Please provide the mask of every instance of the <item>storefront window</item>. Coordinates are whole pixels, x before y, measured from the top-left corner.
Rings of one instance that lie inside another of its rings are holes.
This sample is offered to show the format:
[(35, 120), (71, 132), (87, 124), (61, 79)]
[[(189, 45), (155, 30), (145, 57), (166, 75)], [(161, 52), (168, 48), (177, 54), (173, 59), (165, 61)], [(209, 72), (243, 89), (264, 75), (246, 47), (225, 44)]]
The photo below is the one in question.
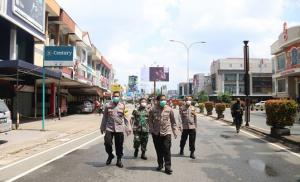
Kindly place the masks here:
[(278, 70), (282, 70), (285, 69), (286, 65), (285, 56), (285, 54), (280, 54), (277, 58), (277, 66)]
[(277, 81), (278, 92), (286, 92), (286, 79), (282, 79), (280, 80)]
[(272, 83), (272, 93), (275, 93), (276, 91), (276, 80), (273, 80)]
[(225, 74), (224, 76), (224, 80), (225, 82), (228, 81), (229, 82), (236, 81), (236, 74)]
[(242, 74), (239, 74), (239, 82), (244, 82), (244, 76), (246, 75)]
[(272, 92), (272, 77), (252, 77), (252, 86), (253, 94), (271, 94)]
[(291, 61), (293, 66), (294, 65), (299, 64), (298, 54), (298, 50), (295, 48), (293, 48), (290, 53)]
[(225, 84), (224, 87), (224, 91), (232, 94), (236, 94), (236, 84)]
[(239, 87), (239, 94), (245, 94), (245, 89), (244, 84), (240, 84)]

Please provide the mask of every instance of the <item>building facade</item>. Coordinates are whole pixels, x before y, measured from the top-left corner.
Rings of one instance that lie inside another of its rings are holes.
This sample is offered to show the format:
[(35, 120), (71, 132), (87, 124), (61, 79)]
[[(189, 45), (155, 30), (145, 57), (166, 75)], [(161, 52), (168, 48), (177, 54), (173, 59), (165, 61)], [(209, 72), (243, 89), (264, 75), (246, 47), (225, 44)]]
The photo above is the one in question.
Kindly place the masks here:
[[(213, 61), (211, 65), (211, 82), (212, 94), (209, 95), (212, 97), (216, 97), (220, 93), (224, 93), (226, 92), (231, 94), (236, 97), (241, 97), (245, 96), (244, 73), (244, 62), (243, 58), (228, 58), (226, 59), (221, 59)], [(249, 59), (250, 89), (250, 96), (254, 99), (262, 100), (263, 99), (270, 98), (272, 95), (272, 63), (269, 59), (265, 59), (261, 58), (261, 59)]]
[(205, 75), (202, 73), (197, 73), (199, 74), (195, 74), (193, 77), (193, 95), (197, 95), (198, 92), (199, 94), (199, 92), (204, 90), (205, 84)]
[[(45, 79), (46, 87), (45, 91), (46, 97), (45, 106), (46, 116), (57, 116), (59, 110), (67, 111), (67, 102), (86, 99), (93, 100), (102, 98), (105, 94), (109, 90), (114, 78), (114, 74), (112, 66), (92, 43), (88, 32), (82, 31), (65, 10), (62, 9), (55, 0), (32, 1), (22, 0), (15, 1), (5, 0), (0, 0), (0, 69), (0, 99), (4, 99), (12, 113), (14, 123), (20, 119), (36, 118), (41, 115), (42, 106), (41, 102), (42, 98), (42, 80), (43, 66), (45, 69)], [(71, 66), (63, 66), (55, 65), (44, 67), (45, 49), (49, 46), (59, 49), (62, 47), (73, 47), (74, 59)], [(36, 7), (35, 14), (28, 12)]]
[(299, 100), (300, 94), (300, 26), (298, 26), (287, 28), (286, 22), (283, 27), (283, 32), (279, 35), (278, 40), (271, 45), (271, 54), (273, 55), (272, 59), (273, 67), (273, 96), (279, 98), (290, 98)]

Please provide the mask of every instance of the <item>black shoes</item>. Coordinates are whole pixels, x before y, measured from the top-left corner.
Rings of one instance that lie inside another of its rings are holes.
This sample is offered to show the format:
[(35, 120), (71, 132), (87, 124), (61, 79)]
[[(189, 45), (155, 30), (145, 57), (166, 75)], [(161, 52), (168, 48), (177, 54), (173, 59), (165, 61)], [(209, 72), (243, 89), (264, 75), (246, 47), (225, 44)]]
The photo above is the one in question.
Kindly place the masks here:
[(111, 153), (108, 157), (107, 162), (106, 160), (106, 165), (110, 165), (115, 156), (112, 154)]
[(135, 159), (138, 155), (138, 149), (135, 149), (134, 155)]
[(160, 165), (155, 169), (158, 171), (162, 170), (163, 166), (164, 165)]
[(179, 155), (184, 155), (184, 149), (182, 148), (181, 147)]
[(117, 159), (116, 167), (117, 165), (119, 168), (123, 168), (123, 165), (121, 159)]
[(166, 174), (171, 175), (173, 172), (173, 170), (168, 168), (166, 168), (165, 171)]
[(193, 151), (192, 153), (191, 151), (190, 157), (191, 159), (195, 159), (196, 158)]
[(142, 151), (141, 159), (146, 160), (147, 160), (147, 158), (145, 154), (145, 151)]

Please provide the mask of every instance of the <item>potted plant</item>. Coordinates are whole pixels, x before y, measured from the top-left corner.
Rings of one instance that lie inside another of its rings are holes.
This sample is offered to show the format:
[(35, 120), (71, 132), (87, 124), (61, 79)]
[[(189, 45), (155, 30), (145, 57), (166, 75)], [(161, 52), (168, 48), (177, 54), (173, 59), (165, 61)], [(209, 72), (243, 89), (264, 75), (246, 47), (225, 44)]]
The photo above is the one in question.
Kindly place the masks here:
[(217, 119), (224, 118), (224, 116), (223, 112), (224, 112), (226, 108), (226, 104), (222, 103), (218, 103), (215, 105), (215, 109), (218, 116)]
[(200, 111), (200, 113), (204, 113), (204, 109), (205, 105), (204, 103), (200, 103), (198, 104)]
[(205, 102), (205, 107), (207, 112), (207, 116), (208, 116), (212, 115), (212, 111), (214, 106), (213, 102)]
[(268, 100), (265, 104), (267, 119), (266, 121), (267, 125), (271, 126), (271, 135), (274, 136), (290, 135), (290, 129), (284, 127), (289, 126), (293, 126), (295, 119), (298, 105), (297, 104), (294, 100)]

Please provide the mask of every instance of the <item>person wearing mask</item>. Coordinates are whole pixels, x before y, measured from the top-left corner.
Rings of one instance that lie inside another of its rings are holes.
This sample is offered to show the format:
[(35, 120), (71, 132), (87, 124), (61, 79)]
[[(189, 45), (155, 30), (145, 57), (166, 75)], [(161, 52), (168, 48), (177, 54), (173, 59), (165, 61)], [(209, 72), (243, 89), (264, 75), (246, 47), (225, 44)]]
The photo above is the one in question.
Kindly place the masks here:
[(241, 105), (240, 98), (237, 98), (235, 103), (233, 104), (231, 108), (232, 116), (233, 116), (236, 127), (236, 132), (239, 133), (241, 125), (242, 125), (243, 109)]
[(191, 96), (187, 96), (185, 100), (185, 102), (179, 109), (179, 110), (181, 125), (180, 130), (181, 128), (182, 132), (180, 143), (180, 155), (184, 155), (184, 149), (188, 136), (189, 138), (189, 142), (190, 158), (195, 159), (195, 154), (194, 156), (195, 148), (196, 133), (197, 123), (197, 118), (195, 108), (196, 107), (192, 106), (192, 98)]
[(133, 127), (134, 140), (133, 138), (134, 147), (135, 151), (134, 152), (134, 157), (138, 157), (139, 147), (141, 147), (142, 154), (141, 155), (141, 159), (147, 160), (146, 154), (147, 142), (148, 144), (149, 128), (148, 122), (149, 114), (149, 110), (148, 106), (147, 101), (145, 98), (141, 98), (139, 102), (139, 107), (132, 112), (132, 117), (131, 124)]
[(116, 165), (121, 168), (123, 167), (122, 161), (121, 161), (123, 154), (124, 132), (128, 132), (127, 133), (128, 136), (131, 132), (129, 124), (127, 121), (126, 116), (126, 109), (124, 104), (120, 102), (120, 92), (113, 92), (112, 101), (106, 105), (105, 109), (104, 110), (103, 116), (100, 128), (102, 134), (105, 133), (104, 140), (105, 149), (108, 154), (108, 158), (106, 162), (106, 165), (110, 165), (114, 157), (115, 157), (112, 152), (113, 152), (112, 143), (113, 145), (113, 138), (114, 138), (116, 154), (117, 156), (117, 161)]
[(153, 140), (157, 156), (157, 160), (158, 164), (157, 170), (159, 171), (163, 168), (163, 164), (165, 164), (165, 173), (171, 175), (173, 171), (172, 172), (171, 165), (171, 136), (172, 132), (176, 140), (177, 134), (177, 127), (174, 115), (172, 108), (167, 105), (166, 97), (165, 95), (161, 95), (156, 98), (157, 103), (151, 110), (149, 116), (149, 125), (150, 131), (152, 135)]

